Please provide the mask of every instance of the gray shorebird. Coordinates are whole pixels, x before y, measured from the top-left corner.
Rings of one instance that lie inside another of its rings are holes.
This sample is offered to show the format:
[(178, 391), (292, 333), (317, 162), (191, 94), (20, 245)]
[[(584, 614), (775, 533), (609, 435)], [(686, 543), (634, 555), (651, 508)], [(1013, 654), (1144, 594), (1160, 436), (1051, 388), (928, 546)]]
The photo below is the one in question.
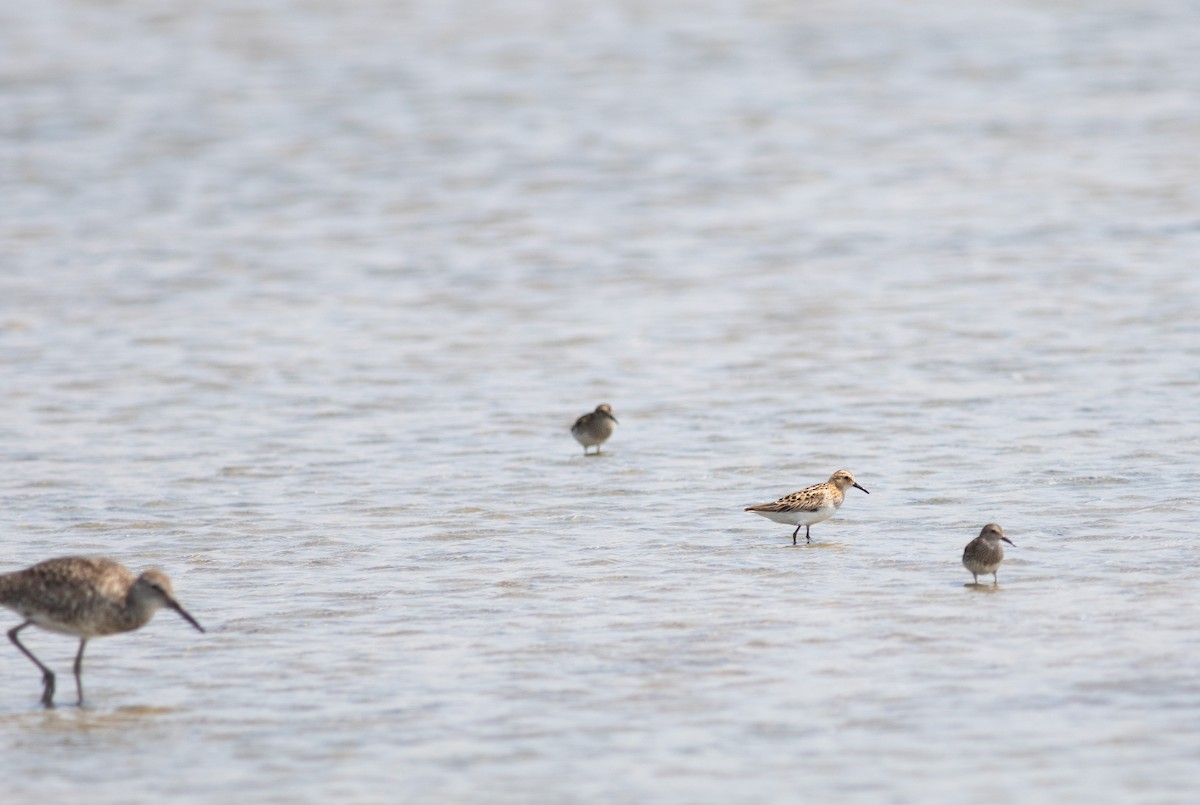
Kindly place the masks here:
[(84, 703), (81, 676), (84, 650), (89, 639), (135, 630), (145, 625), (160, 607), (173, 609), (200, 632), (205, 631), (175, 598), (169, 578), (159, 570), (149, 569), (136, 576), (122, 565), (104, 558), (64, 557), (44, 561), (23, 570), (0, 574), (0, 605), (17, 612), (26, 620), (8, 632), (8, 638), (42, 671), (44, 688), (41, 703), (48, 708), (53, 706), (56, 676), (19, 641), (18, 633), (27, 626), (35, 625), (52, 632), (79, 637), (80, 645), (73, 665), (79, 704)]
[(975, 584), (978, 584), (978, 575), (990, 573), (994, 576), (994, 584), (998, 584), (997, 570), (1004, 558), (1004, 552), (1000, 542), (1002, 541), (1015, 546), (1003, 533), (1001, 526), (991, 522), (983, 527), (979, 536), (974, 539), (965, 547), (961, 563), (973, 574)]
[(832, 474), (827, 482), (816, 484), (790, 494), (774, 502), (749, 507), (744, 510), (754, 512), (775, 522), (797, 526), (793, 536), (793, 544), (797, 545), (797, 536), (801, 526), (806, 528), (806, 542), (811, 543), (810, 527), (833, 516), (844, 501), (844, 491), (852, 486), (868, 494), (867, 490), (857, 483), (852, 473), (847, 470), (839, 470)]
[(571, 428), (572, 435), (584, 448), (585, 456), (589, 447), (595, 446), (597, 455), (600, 451), (600, 445), (612, 435), (614, 428), (614, 424), (619, 424), (609, 404), (599, 404), (593, 412), (585, 414), (579, 417)]

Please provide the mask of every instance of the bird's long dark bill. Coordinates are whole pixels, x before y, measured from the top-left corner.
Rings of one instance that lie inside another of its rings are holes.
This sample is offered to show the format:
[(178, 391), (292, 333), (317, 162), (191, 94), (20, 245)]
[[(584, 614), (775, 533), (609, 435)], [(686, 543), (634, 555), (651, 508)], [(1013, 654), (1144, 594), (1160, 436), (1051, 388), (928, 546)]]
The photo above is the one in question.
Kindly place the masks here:
[(619, 424), (619, 422), (615, 416), (611, 414), (604, 414), (615, 423)]
[(1015, 543), (1014, 543), (1006, 537), (1002, 536), (1001, 535), (1000, 539), (1009, 544), (1015, 547)]
[(185, 610), (176, 602), (172, 601), (169, 606), (199, 631), (204, 634), (205, 629)]
[(870, 494), (866, 489), (857, 483), (852, 484), (854, 487), (859, 489), (865, 493)]

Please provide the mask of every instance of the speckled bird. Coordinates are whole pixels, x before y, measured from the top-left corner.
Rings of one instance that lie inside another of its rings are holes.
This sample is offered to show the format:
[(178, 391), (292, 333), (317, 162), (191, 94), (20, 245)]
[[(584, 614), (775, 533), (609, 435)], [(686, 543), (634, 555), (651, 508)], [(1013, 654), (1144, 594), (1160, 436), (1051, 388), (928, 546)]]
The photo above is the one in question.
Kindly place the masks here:
[(806, 542), (811, 543), (810, 526), (831, 518), (843, 503), (846, 489), (853, 487), (870, 494), (865, 488), (858, 484), (850, 471), (842, 469), (832, 474), (827, 482), (813, 485), (785, 496), (774, 502), (749, 507), (744, 510), (753, 512), (776, 522), (796, 526), (793, 536), (793, 544), (797, 545), (797, 536), (801, 526), (806, 528)]
[(983, 527), (979, 535), (965, 547), (961, 563), (973, 574), (975, 584), (978, 584), (978, 575), (992, 573), (994, 580), (994, 584), (998, 584), (997, 570), (1004, 558), (1004, 551), (1000, 541), (1016, 546), (1004, 535), (1000, 524), (990, 523)]
[(172, 609), (198, 630), (205, 631), (175, 598), (169, 578), (159, 570), (149, 569), (136, 576), (122, 565), (104, 558), (64, 557), (44, 561), (23, 570), (0, 574), (0, 605), (17, 612), (26, 620), (8, 632), (8, 637), (43, 673), (43, 692), (41, 703), (48, 708), (53, 706), (56, 676), (19, 641), (18, 633), (32, 624), (52, 632), (78, 637), (81, 642), (73, 665), (79, 704), (84, 703), (81, 676), (84, 650), (88, 639), (136, 630), (146, 624), (160, 607)]
[(619, 424), (609, 404), (599, 404), (594, 411), (580, 416), (571, 428), (572, 435), (584, 448), (584, 454), (588, 455), (588, 447), (596, 446), (596, 454), (600, 454), (600, 445), (612, 435), (614, 428), (614, 424)]

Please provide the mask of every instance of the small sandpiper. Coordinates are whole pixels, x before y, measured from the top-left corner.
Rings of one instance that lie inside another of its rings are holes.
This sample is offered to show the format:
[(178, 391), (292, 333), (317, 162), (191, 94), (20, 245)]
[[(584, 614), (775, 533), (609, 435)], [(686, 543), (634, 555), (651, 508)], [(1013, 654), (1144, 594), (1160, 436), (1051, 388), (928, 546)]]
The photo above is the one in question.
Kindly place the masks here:
[(81, 638), (74, 666), (79, 705), (83, 703), (81, 674), (84, 650), (90, 638), (137, 630), (147, 623), (159, 608), (171, 608), (198, 630), (205, 631), (175, 599), (169, 578), (159, 570), (149, 569), (137, 576), (120, 564), (104, 558), (64, 557), (44, 561), (23, 570), (0, 574), (0, 605), (19, 613), (26, 620), (7, 632), (9, 639), (42, 671), (44, 687), (41, 704), (52, 708), (56, 675), (19, 642), (18, 633), (27, 626), (35, 625), (49, 631)]
[(612, 435), (614, 428), (614, 423), (619, 424), (609, 404), (599, 404), (594, 411), (580, 416), (571, 428), (572, 435), (584, 448), (585, 456), (589, 447), (596, 446), (595, 454), (600, 454), (600, 445)]
[(847, 470), (838, 470), (830, 476), (829, 481), (813, 485), (790, 494), (774, 502), (749, 507), (745, 509), (779, 523), (796, 525), (792, 542), (796, 546), (799, 529), (803, 525), (806, 530), (806, 542), (811, 543), (810, 530), (811, 525), (829, 519), (843, 503), (845, 490), (851, 486), (869, 494), (867, 490), (857, 483), (852, 473)]
[(997, 571), (1004, 557), (1004, 552), (1000, 540), (1016, 547), (1003, 533), (1001, 526), (992, 522), (983, 527), (979, 536), (974, 539), (965, 547), (961, 563), (973, 574), (975, 584), (978, 584), (978, 575), (990, 573), (994, 576), (994, 585), (998, 585)]

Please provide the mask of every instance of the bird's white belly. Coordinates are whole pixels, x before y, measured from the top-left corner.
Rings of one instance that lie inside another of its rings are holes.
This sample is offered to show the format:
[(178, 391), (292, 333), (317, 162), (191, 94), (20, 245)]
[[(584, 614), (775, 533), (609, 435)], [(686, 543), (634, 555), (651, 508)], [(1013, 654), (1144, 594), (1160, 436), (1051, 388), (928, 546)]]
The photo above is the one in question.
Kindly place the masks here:
[(833, 506), (827, 506), (812, 510), (778, 511), (754, 511), (758, 514), (778, 523), (797, 526), (802, 525), (807, 526), (821, 522), (830, 518), (838, 509)]
[(963, 564), (969, 571), (975, 574), (986, 574), (995, 572), (1000, 565), (1002, 560), (993, 562), (986, 562), (968, 559), (964, 559)]
[(58, 634), (78, 637), (84, 636), (83, 631), (79, 627), (63, 623), (45, 616), (39, 613), (29, 613), (25, 616), (36, 626), (47, 631)]
[(589, 432), (581, 429), (573, 429), (572, 434), (576, 441), (586, 447), (594, 446), (605, 441), (606, 437), (596, 437)]

